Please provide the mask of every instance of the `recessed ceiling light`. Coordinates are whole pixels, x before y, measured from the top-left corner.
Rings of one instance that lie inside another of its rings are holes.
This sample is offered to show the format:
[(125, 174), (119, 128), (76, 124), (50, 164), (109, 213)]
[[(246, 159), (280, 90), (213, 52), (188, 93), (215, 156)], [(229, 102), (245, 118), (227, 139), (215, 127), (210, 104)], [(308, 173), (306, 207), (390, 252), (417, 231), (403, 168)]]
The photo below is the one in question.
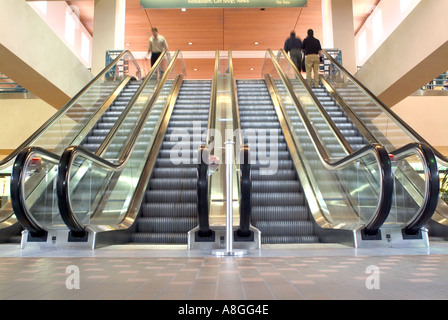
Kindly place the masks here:
[(255, 45), (258, 45), (260, 43), (258, 42), (254, 42)]
[(130, 46), (130, 44), (128, 43), (126, 43), (126, 46)]
[(196, 68), (192, 69), (195, 71), (198, 71), (198, 69)]
[(188, 45), (193, 45), (193, 43), (191, 42), (189, 42)]
[(251, 71), (255, 70), (253, 69), (255, 68), (250, 68)]
[(186, 8), (182, 8), (181, 10), (182, 12), (186, 12), (188, 10)]

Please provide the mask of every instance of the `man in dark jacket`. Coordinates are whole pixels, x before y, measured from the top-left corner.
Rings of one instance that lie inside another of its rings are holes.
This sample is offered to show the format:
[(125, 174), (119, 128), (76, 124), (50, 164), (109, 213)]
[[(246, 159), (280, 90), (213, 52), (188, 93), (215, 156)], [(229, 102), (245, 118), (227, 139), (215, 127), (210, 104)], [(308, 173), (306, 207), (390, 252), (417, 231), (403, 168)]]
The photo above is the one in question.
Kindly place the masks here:
[[(310, 87), (313, 83), (313, 87), (318, 87), (319, 81), (319, 73), (320, 57), (324, 57), (323, 56), (321, 45), (319, 40), (314, 37), (314, 33), (312, 29), (309, 29), (307, 33), (308, 37), (304, 39), (303, 44), (303, 49), (305, 56), (306, 71), (307, 77), (307, 82)], [(311, 70), (313, 70), (314, 77), (313, 82), (311, 75)]]
[(302, 54), (301, 49), (302, 51), (302, 43), (301, 39), (296, 37), (295, 31), (291, 31), (290, 36), (285, 42), (284, 47), (285, 52), (290, 54), (290, 57), (293, 62), (296, 66), (300, 72), (301, 68)]

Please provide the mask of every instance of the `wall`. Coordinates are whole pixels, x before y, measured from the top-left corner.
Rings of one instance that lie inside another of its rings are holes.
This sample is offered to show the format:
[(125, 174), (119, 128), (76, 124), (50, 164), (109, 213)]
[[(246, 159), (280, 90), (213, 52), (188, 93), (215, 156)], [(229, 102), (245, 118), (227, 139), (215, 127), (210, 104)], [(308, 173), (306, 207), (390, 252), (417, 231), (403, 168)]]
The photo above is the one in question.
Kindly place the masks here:
[(2, 159), (14, 150), (33, 133), (56, 112), (56, 109), (39, 99), (0, 99), (0, 114), (2, 115), (1, 119), (0, 134), (0, 159)]
[(409, 14), (421, 0), (390, 0), (386, 1), (380, 1), (364, 24), (359, 30), (355, 36), (355, 41), (357, 56), (357, 65), (362, 66), (368, 59), (391, 34), (397, 27)]
[(393, 107), (393, 110), (426, 140), (433, 146), (438, 148), (442, 152), (448, 149), (448, 130), (446, 130), (448, 118), (448, 95), (442, 96), (417, 96), (411, 95)]
[[(40, 1), (36, 2), (27, 2), (55, 33), (75, 54), (83, 63), (87, 68), (91, 68), (92, 37), (79, 19), (79, 10), (76, 5), (70, 6), (64, 1)], [(73, 28), (73, 31), (66, 29), (70, 24)], [(68, 37), (72, 37), (73, 42), (66, 38)], [(65, 20), (70, 19), (68, 24)]]

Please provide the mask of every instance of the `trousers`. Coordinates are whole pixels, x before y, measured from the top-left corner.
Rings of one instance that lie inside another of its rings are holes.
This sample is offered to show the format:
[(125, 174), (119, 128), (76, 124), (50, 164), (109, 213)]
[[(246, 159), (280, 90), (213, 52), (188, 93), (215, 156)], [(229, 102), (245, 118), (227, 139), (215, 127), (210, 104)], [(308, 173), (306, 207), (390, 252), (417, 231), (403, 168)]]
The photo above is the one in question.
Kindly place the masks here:
[[(319, 55), (317, 54), (307, 54), (305, 58), (307, 82), (309, 86), (318, 87), (319, 83), (319, 68), (320, 62)], [(313, 70), (313, 80), (312, 78), (311, 73)]]

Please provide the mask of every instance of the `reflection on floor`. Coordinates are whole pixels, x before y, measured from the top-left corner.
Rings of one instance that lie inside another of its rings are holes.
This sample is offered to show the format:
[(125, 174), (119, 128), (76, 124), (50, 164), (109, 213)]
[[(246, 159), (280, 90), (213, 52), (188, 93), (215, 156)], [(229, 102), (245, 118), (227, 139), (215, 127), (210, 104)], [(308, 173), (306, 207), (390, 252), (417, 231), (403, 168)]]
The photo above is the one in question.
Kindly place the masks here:
[(260, 250), (249, 251), (246, 255), (239, 257), (216, 257), (209, 252), (189, 251), (183, 246), (154, 246), (136, 245), (107, 247), (95, 250), (52, 250), (18, 249), (18, 245), (0, 244), (0, 299), (158, 299), (241, 300), (264, 299), (268, 300), (305, 299), (448, 299), (448, 244), (444, 242), (431, 243), (431, 248), (412, 248), (356, 249), (343, 246), (322, 244), (286, 246), (265, 246)]

